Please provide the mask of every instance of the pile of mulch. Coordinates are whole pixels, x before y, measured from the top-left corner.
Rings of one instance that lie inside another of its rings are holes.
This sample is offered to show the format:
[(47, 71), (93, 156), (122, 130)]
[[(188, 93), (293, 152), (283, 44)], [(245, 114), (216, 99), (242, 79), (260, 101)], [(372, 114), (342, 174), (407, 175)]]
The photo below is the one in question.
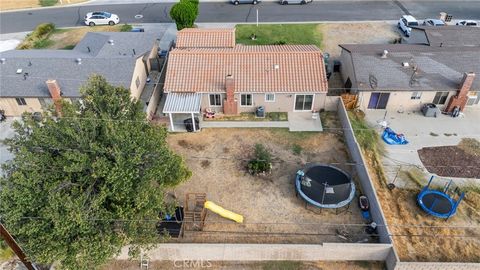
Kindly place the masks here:
[(439, 147), (428, 147), (418, 150), (419, 156), (423, 164), (429, 172), (445, 177), (474, 178), (480, 178), (480, 156), (468, 153), (457, 146), (443, 146)]

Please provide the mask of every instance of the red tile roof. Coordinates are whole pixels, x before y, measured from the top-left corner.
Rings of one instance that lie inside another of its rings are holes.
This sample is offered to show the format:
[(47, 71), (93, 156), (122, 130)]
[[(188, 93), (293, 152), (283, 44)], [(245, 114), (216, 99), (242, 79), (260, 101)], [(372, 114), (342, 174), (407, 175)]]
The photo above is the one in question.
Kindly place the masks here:
[(232, 48), (235, 47), (235, 28), (216, 29), (202, 28), (185, 28), (177, 33), (176, 47), (179, 48), (203, 48), (201, 47), (212, 48), (228, 47)]
[(282, 92), (286, 93), (299, 92), (327, 92), (328, 88), (323, 56), (320, 50), (315, 45), (282, 45), (260, 46), (247, 46), (239, 45), (233, 48), (201, 48), (175, 49), (170, 51), (164, 88), (166, 92), (225, 92), (225, 76), (233, 75), (235, 82), (235, 92)]

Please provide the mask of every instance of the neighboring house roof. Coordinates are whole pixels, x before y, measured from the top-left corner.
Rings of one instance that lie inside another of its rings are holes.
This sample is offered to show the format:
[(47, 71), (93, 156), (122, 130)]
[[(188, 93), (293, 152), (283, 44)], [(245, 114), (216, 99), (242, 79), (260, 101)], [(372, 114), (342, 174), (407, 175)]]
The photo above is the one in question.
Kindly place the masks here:
[[(435, 26), (419, 26), (417, 27), (412, 27), (412, 33), (411, 37), (414, 41), (406, 41), (409, 43), (415, 43), (415, 39), (416, 40), (421, 40), (420, 44), (425, 44), (430, 46), (439, 47), (451, 46), (455, 47), (460, 46), (480, 46), (480, 27), (454, 26), (447, 26), (443, 27)], [(414, 37), (418, 35), (421, 37)], [(426, 40), (426, 43), (423, 42)]]
[[(49, 79), (56, 79), (60, 86), (64, 97), (80, 97), (79, 87), (85, 83), (91, 75), (95, 73), (104, 76), (108, 82), (114, 85), (130, 88), (131, 82), (136, 60), (144, 54), (153, 48), (156, 36), (148, 33), (128, 32), (99, 32), (95, 33), (88, 33), (73, 50), (15, 50), (0, 52), (1, 63), (0, 64), (0, 97), (50, 97), (45, 81)], [(17, 74), (17, 69), (22, 69), (21, 74)], [(113, 45), (108, 41), (113, 39)], [(81, 64), (77, 63), (80, 59)]]
[(282, 92), (286, 93), (301, 92), (327, 92), (328, 86), (322, 52), (315, 45), (282, 45), (260, 46), (247, 46), (239, 45), (233, 48), (201, 48), (175, 49), (170, 52), (164, 88), (166, 92), (225, 92), (225, 77), (232, 74), (235, 81), (235, 92)]
[[(345, 50), (350, 53), (353, 65), (353, 70), (356, 81), (358, 90), (372, 91), (377, 90), (406, 90), (410, 91), (423, 90), (427, 91), (458, 90), (461, 83), (464, 72), (473, 72), (480, 75), (480, 47), (433, 47), (421, 45), (397, 44), (365, 44), (363, 45), (339, 45)], [(480, 80), (476, 79), (472, 85), (472, 89), (480, 90)], [(388, 51), (387, 57), (382, 58), (382, 54), (384, 50)], [(408, 67), (404, 67), (402, 63), (408, 63)], [(414, 75), (414, 69), (416, 65), (417, 71)]]
[(177, 33), (176, 48), (217, 48), (226, 47), (231, 48), (235, 47), (235, 28), (216, 29), (202, 28), (185, 28)]

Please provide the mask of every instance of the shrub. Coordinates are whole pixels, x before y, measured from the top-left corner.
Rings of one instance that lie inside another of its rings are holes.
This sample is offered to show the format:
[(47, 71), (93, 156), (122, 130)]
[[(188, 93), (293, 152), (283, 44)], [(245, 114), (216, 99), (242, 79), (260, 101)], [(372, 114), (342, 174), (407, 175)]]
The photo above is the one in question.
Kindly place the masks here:
[(251, 160), (248, 163), (247, 169), (250, 174), (255, 175), (263, 173), (268, 173), (270, 172), (272, 167), (271, 160), (271, 156), (270, 152), (266, 149), (264, 145), (260, 144), (256, 144), (255, 147), (255, 157)]
[(28, 34), (25, 39), (17, 48), (17, 49), (21, 49), (44, 48), (50, 45), (48, 38), (50, 35), (55, 29), (55, 25), (52, 23), (42, 23), (37, 26), (32, 33)]
[(120, 32), (130, 32), (132, 29), (133, 28), (132, 25), (127, 24), (123, 24), (120, 28)]
[(280, 40), (276, 41), (272, 44), (275, 45), (285, 45), (286, 43), (287, 42), (283, 40)]
[(292, 150), (295, 155), (300, 155), (303, 149), (300, 145), (296, 144), (295, 143), (292, 147)]
[(185, 28), (189, 28), (193, 27), (196, 18), (198, 14), (198, 2), (190, 0), (182, 0), (171, 8), (170, 13), (171, 18), (175, 21), (178, 30)]

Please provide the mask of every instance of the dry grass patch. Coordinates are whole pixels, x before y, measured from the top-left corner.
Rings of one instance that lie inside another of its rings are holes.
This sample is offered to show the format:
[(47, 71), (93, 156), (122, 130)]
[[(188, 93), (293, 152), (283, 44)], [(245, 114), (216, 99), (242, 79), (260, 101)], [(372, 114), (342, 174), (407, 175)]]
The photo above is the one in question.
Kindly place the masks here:
[(383, 44), (392, 43), (401, 37), (396, 30), (395, 26), (387, 23), (332, 23), (330, 24), (323, 24), (319, 26), (317, 31), (321, 31), (323, 36), (322, 45), (322, 50), (329, 53), (333, 57), (338, 57), (342, 49), (337, 45), (342, 44)]
[[(0, 3), (0, 11), (9, 10), (21, 9), (30, 8), (35, 8), (40, 7), (42, 6), (39, 0), (1, 0)], [(55, 1), (49, 1), (55, 5), (64, 5), (79, 3), (89, 1), (87, 0), (64, 0), (60, 1), (60, 0), (55, 4)], [(48, 1), (46, 4), (49, 5)]]
[[(385, 187), (386, 179), (383, 173), (379, 173), (382, 169), (378, 153), (372, 151), (375, 147), (366, 148), (364, 144), (363, 152), (368, 164), (368, 168), (389, 227), (393, 237), (395, 248), (402, 261), (456, 262), (480, 262), (480, 206), (480, 190), (476, 188), (467, 189), (466, 197), (457, 210), (456, 215), (447, 220), (435, 218), (424, 213), (415, 201), (421, 187), (415, 188), (398, 188), (391, 190)], [(413, 170), (406, 173), (419, 185), (423, 186), (421, 173)]]
[(54, 32), (48, 39), (53, 42), (47, 49), (70, 49), (78, 43), (79, 43), (82, 38), (89, 32), (120, 32), (123, 25), (116, 25), (114, 26), (97, 26), (91, 27), (87, 26), (83, 27), (67, 29), (59, 29)]

